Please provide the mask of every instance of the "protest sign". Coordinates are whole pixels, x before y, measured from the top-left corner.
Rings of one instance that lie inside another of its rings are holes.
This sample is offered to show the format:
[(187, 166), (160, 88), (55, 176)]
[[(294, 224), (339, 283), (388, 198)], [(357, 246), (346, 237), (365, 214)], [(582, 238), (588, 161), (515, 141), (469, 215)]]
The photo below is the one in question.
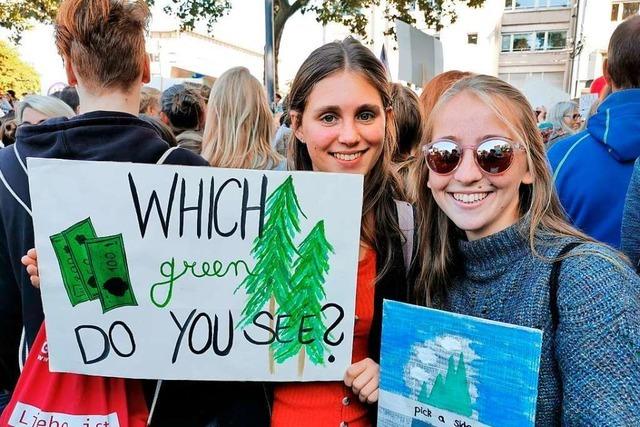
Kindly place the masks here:
[(39, 159), (28, 159), (35, 232), (52, 370), (117, 377), (172, 379), (278, 381), (340, 380), (351, 361), (363, 176), (305, 172), (283, 172)]
[(501, 426), (534, 426), (542, 335), (542, 331), (385, 300), (383, 311), (383, 321), (378, 426), (421, 426), (466, 427)]

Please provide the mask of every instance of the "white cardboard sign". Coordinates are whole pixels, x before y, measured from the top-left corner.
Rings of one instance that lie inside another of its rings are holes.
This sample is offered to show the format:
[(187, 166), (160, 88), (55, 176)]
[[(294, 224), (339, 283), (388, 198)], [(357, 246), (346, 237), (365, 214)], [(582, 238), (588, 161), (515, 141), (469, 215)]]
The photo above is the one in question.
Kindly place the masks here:
[(351, 361), (363, 179), (360, 175), (300, 172), (280, 172), (123, 163), (28, 159), (28, 166), (51, 370), (118, 377), (165, 379), (278, 381), (340, 380)]

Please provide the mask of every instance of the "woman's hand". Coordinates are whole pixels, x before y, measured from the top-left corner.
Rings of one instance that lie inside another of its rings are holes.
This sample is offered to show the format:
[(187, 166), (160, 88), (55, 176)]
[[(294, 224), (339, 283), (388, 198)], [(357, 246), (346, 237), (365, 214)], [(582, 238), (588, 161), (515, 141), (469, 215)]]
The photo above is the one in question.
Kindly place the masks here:
[(22, 264), (25, 265), (27, 273), (29, 274), (31, 283), (34, 287), (39, 288), (40, 286), (40, 280), (38, 272), (37, 255), (36, 251), (33, 247), (32, 249), (28, 250), (27, 254), (22, 257), (21, 260)]
[(344, 381), (345, 385), (352, 388), (353, 392), (358, 396), (361, 402), (374, 403), (378, 401), (379, 383), (379, 365), (369, 357), (359, 362), (352, 364), (347, 370), (345, 374)]

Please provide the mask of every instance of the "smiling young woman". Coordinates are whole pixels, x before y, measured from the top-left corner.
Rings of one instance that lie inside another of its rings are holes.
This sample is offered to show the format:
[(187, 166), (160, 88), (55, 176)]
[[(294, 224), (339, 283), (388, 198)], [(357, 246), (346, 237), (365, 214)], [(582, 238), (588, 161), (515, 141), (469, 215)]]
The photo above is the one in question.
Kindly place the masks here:
[(640, 401), (640, 279), (615, 251), (590, 239), (569, 225), (555, 193), (542, 141), (532, 109), (522, 94), (506, 83), (494, 77), (479, 75), (462, 79), (446, 92), (435, 106), (426, 126), (422, 147), (425, 159), (417, 186), (420, 239), (418, 258), (421, 268), (416, 274), (413, 301), (450, 311), (543, 330), (543, 339), (537, 402), (536, 425), (630, 425), (638, 420)]
[(390, 87), (384, 67), (369, 50), (352, 37), (340, 42), (330, 43), (314, 51), (304, 62), (294, 80), (289, 97), (293, 133), (290, 152), (295, 169), (323, 172), (364, 174), (364, 194), (356, 300), (356, 312), (352, 364), (345, 374), (344, 383), (296, 383), (275, 386), (272, 425), (276, 427), (293, 425), (320, 426), (332, 425), (367, 426), (374, 424), (375, 406), (378, 394), (382, 299), (407, 300), (407, 289), (402, 247), (403, 237), (399, 227), (394, 199), (402, 198), (399, 182), (390, 165), (395, 129), (391, 108)]

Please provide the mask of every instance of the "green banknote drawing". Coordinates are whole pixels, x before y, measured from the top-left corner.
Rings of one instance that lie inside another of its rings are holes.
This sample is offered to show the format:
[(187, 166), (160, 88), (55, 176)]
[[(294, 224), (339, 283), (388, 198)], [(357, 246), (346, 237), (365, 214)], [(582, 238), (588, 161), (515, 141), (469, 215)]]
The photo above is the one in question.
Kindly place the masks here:
[(89, 261), (85, 243), (88, 239), (92, 239), (97, 237), (93, 226), (89, 217), (75, 224), (60, 233), (64, 238), (69, 248), (78, 268), (85, 290), (88, 295), (90, 300), (94, 300), (99, 297), (95, 278)]
[(128, 306), (136, 306), (138, 305), (131, 285), (122, 234), (117, 235), (95, 238), (86, 241), (85, 243), (90, 263), (94, 272), (100, 299), (103, 311), (103, 313), (119, 307)]
[(49, 237), (54, 249), (62, 275), (63, 283), (72, 306), (91, 300), (86, 290), (76, 262), (73, 257), (70, 249), (61, 233)]

